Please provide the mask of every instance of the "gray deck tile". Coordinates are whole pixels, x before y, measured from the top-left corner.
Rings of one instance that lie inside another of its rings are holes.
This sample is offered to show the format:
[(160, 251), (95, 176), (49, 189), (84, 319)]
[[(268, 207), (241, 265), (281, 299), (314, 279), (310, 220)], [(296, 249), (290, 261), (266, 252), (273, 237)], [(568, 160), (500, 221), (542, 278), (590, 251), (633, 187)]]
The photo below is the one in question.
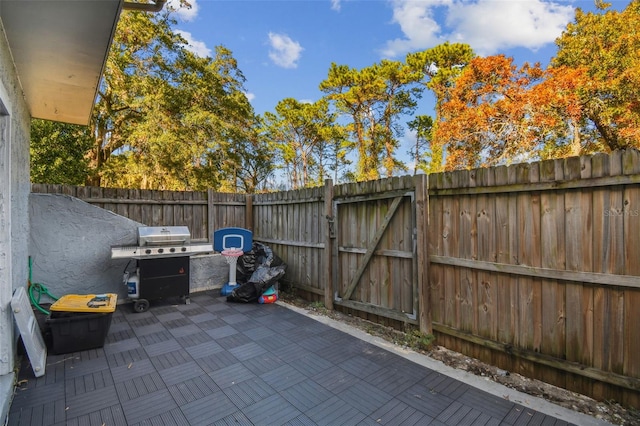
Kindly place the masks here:
[(179, 406), (189, 403), (208, 396), (221, 390), (209, 375), (203, 375), (201, 376), (186, 380), (171, 386), (168, 388), (173, 398)]
[(313, 335), (295, 342), (298, 343), (297, 344), (311, 351), (317, 351), (331, 346), (334, 343), (320, 335)]
[(260, 375), (262, 379), (278, 391), (284, 390), (302, 381), (306, 380), (307, 377), (294, 368), (288, 365), (284, 365)]
[(301, 414), (301, 415), (283, 424), (283, 426), (314, 426), (318, 424), (309, 418), (305, 414)]
[[(213, 340), (205, 342), (192, 346), (187, 346), (185, 350), (186, 350), (193, 359), (201, 358), (215, 354), (224, 350), (220, 345)], [(182, 340), (177, 339), (179, 343)]]
[(314, 380), (314, 381), (336, 394), (342, 392), (359, 381), (359, 378), (339, 368), (335, 368), (321, 373), (311, 378)]
[(511, 410), (514, 404), (509, 401), (487, 393), (475, 388), (469, 387), (464, 393), (457, 398), (457, 400), (464, 404), (487, 413), (493, 417), (500, 419), (503, 419)]
[(268, 351), (255, 342), (250, 341), (245, 344), (228, 349), (235, 357), (241, 361), (244, 361), (266, 353)]
[(182, 347), (186, 348), (200, 344), (205, 343), (212, 342), (215, 340), (205, 332), (199, 328), (195, 333), (191, 333), (183, 336), (177, 337), (175, 338)]
[(221, 327), (228, 326), (228, 325), (223, 319), (218, 317), (213, 314), (214, 318), (208, 319), (204, 321), (198, 323), (198, 325), (201, 329), (206, 330), (213, 330)]
[(357, 355), (352, 357), (345, 361), (340, 363), (339, 366), (346, 371), (358, 377), (365, 378), (380, 371), (380, 366), (377, 364), (369, 360), (368, 357), (364, 356)]
[(234, 404), (224, 393), (220, 391), (209, 395), (205, 397), (183, 405), (180, 408), (191, 425), (203, 425), (212, 424), (236, 413), (238, 409)]
[(104, 369), (98, 371), (80, 376), (71, 377), (65, 380), (65, 396), (73, 396), (103, 388), (114, 384), (110, 369)]
[(32, 406), (44, 405), (50, 403), (60, 400), (64, 401), (65, 397), (65, 390), (64, 381), (59, 382), (42, 386), (35, 386), (36, 379), (32, 379), (25, 383), (24, 381), (18, 384), (14, 396), (11, 407), (12, 410)]
[(231, 335), (225, 336), (217, 339), (216, 342), (225, 349), (229, 350), (246, 344), (251, 343), (251, 339), (244, 334), (238, 332)]
[(263, 339), (267, 339), (275, 335), (276, 333), (275, 331), (268, 327), (258, 325), (254, 327), (247, 330), (244, 330), (241, 332), (254, 341), (258, 341)]
[(174, 339), (174, 337), (163, 325), (160, 330), (150, 333), (143, 335), (139, 335), (139, 340), (142, 345), (146, 347), (146, 346)]
[(299, 371), (309, 377), (314, 376), (327, 370), (334, 367), (332, 363), (313, 353), (309, 353), (309, 354), (302, 357), (296, 359), (291, 365)]
[(250, 317), (242, 313), (234, 312), (234, 313), (222, 316), (222, 318), (227, 324), (232, 325), (250, 320)]
[(195, 324), (191, 323), (184, 326), (170, 329), (170, 333), (176, 338), (182, 338), (191, 335), (196, 334), (201, 332), (201, 328)]
[(85, 415), (97, 411), (120, 404), (115, 386), (110, 386), (104, 388), (78, 395), (67, 397), (65, 407), (67, 419)]
[(294, 362), (298, 359), (310, 355), (312, 352), (299, 345), (295, 343), (289, 343), (291, 344), (284, 345), (272, 350), (273, 353), (281, 358), (289, 360), (289, 362)]
[(384, 391), (390, 395), (394, 396), (404, 391), (418, 382), (419, 378), (407, 375), (401, 370), (395, 367), (384, 367), (362, 379), (379, 389)]
[(446, 396), (433, 391), (424, 385), (418, 384), (411, 387), (397, 396), (397, 398), (412, 407), (422, 412), (435, 419), (448, 407), (453, 403), (452, 399)]
[[(227, 326), (217, 327), (219, 328), (211, 329), (206, 331), (208, 335), (215, 339), (220, 339), (226, 337), (231, 336), (238, 333), (239, 332), (232, 327), (228, 325)], [(201, 328), (204, 325), (200, 324)]]
[(148, 356), (138, 341), (136, 339), (137, 345), (130, 349), (119, 351), (112, 353), (108, 353), (111, 351), (104, 350), (107, 354), (107, 359), (110, 366), (112, 368), (117, 366), (128, 365), (133, 362), (135, 362), (143, 359), (147, 359)]
[(217, 318), (216, 315), (203, 309), (202, 310), (203, 312), (188, 316), (193, 323), (198, 324), (208, 321), (213, 320)]
[(227, 351), (222, 350), (213, 354), (199, 358), (194, 358), (198, 364), (203, 370), (207, 374), (218, 370), (227, 366), (238, 362), (237, 358)]
[(154, 418), (177, 408), (177, 405), (171, 396), (167, 389), (162, 389), (155, 392), (144, 395), (138, 398), (122, 400), (121, 402), (128, 424), (133, 424), (138, 423), (144, 420)]
[(123, 382), (127, 380), (156, 372), (155, 368), (149, 359), (141, 359), (141, 360), (111, 368), (112, 375), (115, 383)]
[(135, 334), (133, 330), (129, 324), (125, 322), (115, 324), (111, 324), (108, 335), (106, 337), (105, 342), (114, 342), (132, 338), (134, 338)]
[(244, 414), (240, 412), (236, 412), (219, 420), (210, 424), (213, 426), (255, 426)]
[(124, 352), (136, 349), (137, 348), (141, 348), (141, 342), (136, 338), (131, 338), (115, 342), (107, 342), (104, 347), (105, 354), (108, 356), (121, 352)]
[(128, 380), (123, 381), (116, 384), (115, 388), (119, 397), (124, 400), (128, 400), (137, 398), (165, 389), (166, 386), (159, 374), (155, 372), (141, 376)]
[(160, 355), (175, 351), (181, 350), (182, 348), (178, 342), (174, 339), (164, 341), (148, 345), (143, 345), (145, 352), (151, 357)]
[(205, 374), (203, 370), (199, 367), (195, 361), (190, 361), (161, 370), (160, 372), (162, 379), (167, 386), (183, 382), (183, 381), (198, 377)]
[(166, 330), (163, 324), (157, 322), (151, 324), (139, 327), (133, 326), (134, 330), (137, 336), (140, 337), (161, 332)]
[(181, 348), (175, 351), (167, 352), (150, 358), (155, 368), (159, 371), (186, 363), (192, 361), (193, 359), (186, 350)]
[(83, 425), (97, 426), (108, 425), (123, 426), (127, 425), (121, 406), (119, 404), (111, 407), (104, 408), (100, 410), (92, 412), (88, 414), (76, 417), (67, 421), (65, 426), (85, 426)]
[(338, 395), (341, 399), (357, 409), (361, 412), (368, 416), (391, 399), (391, 395), (363, 381), (359, 381), (342, 392), (341, 391)]
[(102, 357), (98, 358), (87, 359), (81, 360), (75, 359), (75, 362), (65, 362), (65, 378), (70, 378), (83, 376), (86, 374), (90, 374), (93, 372), (103, 370), (107, 370), (109, 367), (107, 359), (103, 352)]
[(332, 397), (333, 393), (315, 382), (307, 380), (296, 384), (288, 388), (281, 392), (282, 396), (295, 407), (303, 411), (306, 411), (323, 402)]
[(307, 411), (306, 415), (318, 425), (324, 425), (329, 426), (340, 425), (344, 426), (351, 425), (356, 425), (367, 417), (356, 409), (340, 399), (339, 397), (333, 395), (333, 397)]
[(164, 323), (167, 328), (171, 328), (172, 323), (179, 323), (185, 320), (189, 323), (189, 320), (185, 318), (184, 314), (181, 312), (176, 310), (172, 310), (172, 311), (164, 313), (160, 313), (153, 311), (155, 316), (159, 322)]
[(293, 342), (285, 336), (281, 334), (275, 334), (268, 338), (258, 340), (257, 342), (266, 349), (273, 352), (278, 350), (286, 346), (293, 344)]
[[(150, 425), (157, 426), (193, 426), (188, 421), (182, 412), (179, 408), (175, 408), (158, 415), (145, 419), (142, 421), (133, 425), (134, 426), (146, 426)], [(106, 426), (109, 423), (105, 423)]]
[(390, 425), (397, 425), (408, 426), (429, 424), (432, 420), (431, 418), (402, 402), (396, 399), (391, 399), (371, 414), (370, 417), (379, 424)]
[(223, 391), (236, 406), (241, 410), (248, 406), (256, 403), (274, 394), (274, 391), (268, 384), (258, 377), (254, 377), (224, 388)]
[(255, 374), (259, 376), (267, 372), (286, 364), (282, 359), (273, 354), (269, 352), (264, 352), (252, 358), (243, 361), (243, 364), (251, 371)]
[(45, 425), (53, 425), (57, 423), (64, 422), (66, 418), (66, 408), (64, 399), (59, 399), (54, 401), (43, 403), (34, 402), (22, 407), (12, 405), (10, 412), (7, 426), (22, 425), (32, 425), (36, 426)]
[(209, 373), (209, 375), (221, 389), (225, 390), (225, 388), (257, 377), (254, 373), (249, 370), (243, 365), (239, 363), (233, 364)]
[(298, 409), (289, 403), (279, 394), (274, 394), (243, 409), (243, 414), (252, 422), (257, 425), (281, 425), (297, 417), (302, 414)]

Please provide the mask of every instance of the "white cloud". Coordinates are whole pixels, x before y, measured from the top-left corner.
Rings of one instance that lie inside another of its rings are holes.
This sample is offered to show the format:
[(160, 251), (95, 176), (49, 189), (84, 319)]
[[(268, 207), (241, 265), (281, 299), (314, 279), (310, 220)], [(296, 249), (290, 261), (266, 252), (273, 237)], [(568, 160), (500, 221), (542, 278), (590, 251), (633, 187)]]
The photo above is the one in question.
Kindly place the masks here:
[(270, 33), (268, 34), (270, 47), (269, 54), (269, 58), (277, 65), (284, 68), (297, 68), (297, 61), (300, 59), (301, 53), (304, 50), (298, 42), (294, 41), (288, 36), (284, 34)]
[(193, 39), (191, 33), (181, 30), (175, 30), (175, 32), (181, 35), (187, 42), (185, 48), (193, 53), (198, 56), (203, 58), (210, 57), (212, 52), (206, 45), (204, 42)]
[[(381, 53), (386, 57), (396, 57), (411, 51), (427, 49), (447, 41), (469, 44), (478, 55), (490, 55), (509, 48), (520, 47), (536, 50), (547, 44), (554, 42), (574, 16), (574, 7), (555, 1), (531, 0), (477, 0), (473, 1), (453, 0), (392, 0), (393, 12), (393, 22), (398, 24), (404, 34), (403, 38), (388, 41)], [(443, 22), (444, 28), (437, 23)]]
[(331, 0), (331, 9), (335, 11), (340, 11), (341, 9), (341, 0)]
[(180, 0), (168, 0), (165, 7), (173, 9), (177, 19), (187, 22), (193, 21), (197, 17), (199, 10), (199, 6), (197, 0), (187, 0), (187, 3), (191, 6), (181, 5)]
[(255, 94), (250, 92), (245, 92), (245, 96), (246, 96), (249, 102), (253, 101), (254, 98), (255, 100)]

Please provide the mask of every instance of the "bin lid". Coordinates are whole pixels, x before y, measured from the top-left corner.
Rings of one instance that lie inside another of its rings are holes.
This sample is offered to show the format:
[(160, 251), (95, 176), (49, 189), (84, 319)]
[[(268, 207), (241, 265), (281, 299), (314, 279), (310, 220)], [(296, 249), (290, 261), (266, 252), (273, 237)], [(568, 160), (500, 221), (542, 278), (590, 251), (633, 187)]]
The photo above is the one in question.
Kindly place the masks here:
[(117, 294), (111, 293), (105, 294), (87, 294), (83, 295), (77, 294), (70, 294), (63, 296), (50, 306), (50, 311), (61, 312), (80, 312), (105, 313), (114, 312), (116, 308), (117, 298)]

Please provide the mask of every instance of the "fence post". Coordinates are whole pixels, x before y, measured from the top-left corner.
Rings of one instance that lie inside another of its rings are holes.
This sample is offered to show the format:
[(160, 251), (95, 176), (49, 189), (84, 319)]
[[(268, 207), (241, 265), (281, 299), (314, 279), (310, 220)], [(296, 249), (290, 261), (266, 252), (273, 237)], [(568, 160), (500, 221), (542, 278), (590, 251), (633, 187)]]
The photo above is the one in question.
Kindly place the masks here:
[(207, 215), (208, 233), (207, 238), (209, 242), (213, 243), (213, 233), (215, 229), (214, 218), (214, 208), (213, 197), (214, 191), (210, 187), (207, 191)]
[(323, 259), (324, 267), (321, 274), (321, 278), (324, 285), (324, 304), (326, 309), (333, 310), (333, 258), (332, 254), (333, 248), (333, 231), (335, 224), (333, 214), (333, 183), (331, 179), (326, 179), (324, 191), (324, 207), (326, 224), (325, 229), (324, 254)]
[(248, 193), (245, 197), (245, 228), (251, 231), (253, 231), (253, 195)]
[(416, 253), (417, 271), (416, 282), (418, 289), (419, 326), (422, 333), (428, 334), (432, 334), (431, 301), (431, 295), (430, 284), (428, 278), (428, 230), (428, 180), (426, 175), (422, 174), (414, 176), (416, 208), (415, 216), (416, 218)]

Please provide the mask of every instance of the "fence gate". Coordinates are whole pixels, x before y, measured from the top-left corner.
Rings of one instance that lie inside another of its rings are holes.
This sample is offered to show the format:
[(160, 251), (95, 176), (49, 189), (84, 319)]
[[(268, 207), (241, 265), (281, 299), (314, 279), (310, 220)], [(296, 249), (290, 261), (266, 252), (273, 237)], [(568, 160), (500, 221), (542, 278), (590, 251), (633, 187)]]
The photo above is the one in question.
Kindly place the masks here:
[(383, 190), (371, 191), (378, 188), (368, 187), (366, 192), (355, 196), (353, 191), (347, 191), (350, 195), (335, 194), (333, 199), (334, 225), (333, 247), (334, 259), (334, 304), (392, 319), (417, 324), (419, 292), (417, 276), (416, 206), (414, 188), (390, 190), (386, 186)]

